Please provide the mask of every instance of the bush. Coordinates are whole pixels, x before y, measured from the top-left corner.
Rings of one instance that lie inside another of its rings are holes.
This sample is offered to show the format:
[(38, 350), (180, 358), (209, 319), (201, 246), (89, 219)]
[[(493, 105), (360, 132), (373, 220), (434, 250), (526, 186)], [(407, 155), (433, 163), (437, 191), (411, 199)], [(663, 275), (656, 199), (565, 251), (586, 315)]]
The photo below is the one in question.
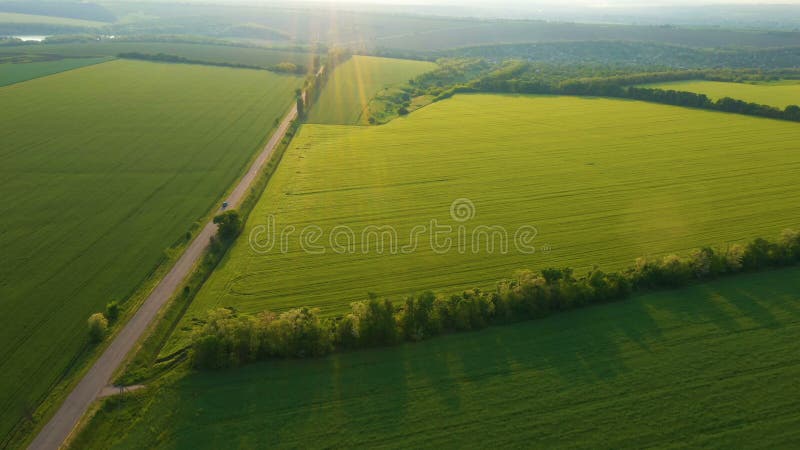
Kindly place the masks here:
[(101, 313), (95, 313), (90, 316), (87, 322), (90, 341), (93, 343), (101, 342), (105, 338), (108, 328), (108, 319)]
[(302, 73), (302, 71), (296, 64), (289, 62), (281, 62), (274, 66), (273, 70), (278, 72), (287, 73)]
[(428, 291), (417, 298), (411, 297), (407, 298), (403, 308), (397, 315), (397, 322), (401, 330), (402, 336), (405, 340), (412, 341), (419, 341), (438, 334), (442, 331), (441, 320), (433, 307), (437, 297), (432, 292)]
[(398, 341), (398, 329), (394, 316), (395, 310), (392, 304), (388, 299), (381, 301), (374, 297), (365, 302), (357, 302), (352, 304), (352, 315), (357, 318), (358, 328), (358, 339), (359, 345), (366, 347), (372, 346), (389, 345), (393, 344)]
[(284, 312), (278, 316), (269, 312), (262, 313), (255, 317), (238, 315), (235, 311), (228, 309), (219, 309), (209, 312), (205, 324), (193, 337), (193, 365), (198, 368), (218, 369), (228, 367), (234, 367), (250, 362), (275, 357), (298, 357), (321, 356), (331, 351), (333, 343), (330, 325), (319, 318), (316, 310), (301, 308)]
[(234, 210), (230, 210), (214, 217), (213, 222), (218, 225), (218, 235), (221, 242), (226, 244), (232, 242), (238, 235), (242, 228), (242, 220), (238, 213)]
[(112, 323), (116, 322), (119, 317), (120, 313), (120, 307), (118, 301), (111, 301), (106, 306), (106, 310), (105, 315), (109, 322)]

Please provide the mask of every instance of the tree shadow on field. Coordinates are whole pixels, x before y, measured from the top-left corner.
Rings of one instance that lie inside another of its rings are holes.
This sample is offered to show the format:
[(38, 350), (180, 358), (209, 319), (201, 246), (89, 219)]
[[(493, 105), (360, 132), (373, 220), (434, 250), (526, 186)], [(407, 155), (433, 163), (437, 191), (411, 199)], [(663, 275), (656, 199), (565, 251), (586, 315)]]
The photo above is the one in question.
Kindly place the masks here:
[[(391, 435), (403, 434), (403, 419), (406, 415), (408, 400), (407, 374), (397, 348), (366, 350), (341, 354), (333, 358), (336, 363), (336, 368), (333, 372), (336, 403), (340, 408), (341, 417), (340, 430), (335, 446), (352, 446), (377, 445), (389, 439)], [(355, 442), (347, 437), (359, 437)]]
[(307, 433), (316, 412), (315, 406), (331, 389), (331, 362), (327, 360), (310, 360), (306, 361), (274, 361), (226, 370), (193, 373), (178, 383), (177, 390), (181, 398), (175, 405), (185, 411), (174, 415), (183, 423), (170, 425), (174, 438), (169, 448), (268, 448), (292, 445), (299, 431)]
[(749, 327), (748, 323), (754, 323), (760, 327), (773, 328), (781, 326), (781, 321), (774, 313), (781, 309), (792, 316), (800, 315), (800, 311), (789, 299), (797, 299), (800, 286), (798, 281), (800, 270), (793, 268), (787, 269), (740, 275), (721, 279), (675, 291), (668, 291), (645, 295), (639, 298), (651, 308), (667, 315), (680, 323), (710, 324), (728, 332), (734, 332)]

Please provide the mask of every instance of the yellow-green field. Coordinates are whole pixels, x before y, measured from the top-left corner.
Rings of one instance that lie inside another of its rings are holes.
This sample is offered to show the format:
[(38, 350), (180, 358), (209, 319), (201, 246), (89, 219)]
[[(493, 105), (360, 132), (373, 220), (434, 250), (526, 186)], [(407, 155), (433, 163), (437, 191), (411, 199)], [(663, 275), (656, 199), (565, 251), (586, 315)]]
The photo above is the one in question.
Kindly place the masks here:
[[(796, 148), (797, 124), (631, 101), (568, 97), (464, 95), (432, 105), (381, 127), (303, 126), (250, 218), (244, 234), (200, 292), (184, 318), (184, 329), (212, 307), (232, 306), (248, 312), (306, 306), (320, 307), (325, 314), (338, 314), (371, 292), (395, 298), (427, 289), (443, 293), (473, 287), (490, 288), (517, 269), (571, 266), (582, 271), (595, 264), (609, 270), (630, 266), (637, 256), (681, 252), (699, 246), (776, 235), (783, 229), (798, 226), (800, 219), (795, 187), (800, 180), (800, 153)], [(511, 241), (508, 254), (487, 253), (484, 241), (476, 254), (470, 241), (463, 253), (456, 247), (443, 254), (432, 249), (430, 231), (431, 220), (454, 229), (438, 239), (458, 239), (458, 225), (463, 225), (469, 238), (478, 226), (504, 226)], [(427, 233), (419, 236), (416, 251), (378, 254), (372, 238), (364, 255), (363, 229), (371, 225), (395, 227), (400, 245), (408, 245), (414, 226), (429, 226)], [(277, 232), (294, 227), (285, 252), (278, 245), (265, 252), (266, 234), (251, 234), (267, 223), (274, 214)], [(355, 251), (338, 254), (329, 242), (339, 226), (351, 227), (355, 235)], [(514, 232), (527, 224), (537, 228), (533, 254), (519, 253), (513, 241)], [(462, 197), (473, 201), (476, 215), (464, 223), (451, 218), (451, 204)], [(311, 251), (322, 247), (324, 254), (304, 252), (299, 237), (307, 226), (319, 226), (323, 234)], [(260, 248), (254, 252), (247, 239), (252, 235)]]
[(800, 105), (800, 81), (791, 80), (776, 82), (752, 83), (741, 83), (706, 81), (681, 81), (651, 84), (644, 86), (647, 87), (692, 92), (706, 95), (714, 101), (724, 97), (728, 97), (749, 102), (784, 108), (790, 105)]
[(353, 56), (335, 69), (320, 97), (309, 113), (308, 123), (354, 125), (368, 123), (368, 118), (366, 112), (372, 99), (380, 92), (392, 86), (404, 83), (420, 74), (433, 69), (435, 64), (428, 62), (361, 56)]
[(160, 64), (117, 60), (0, 88), (0, 249), (0, 447), (4, 446), (11, 430), (35, 410), (40, 401), (69, 369), (87, 340), (86, 320), (91, 313), (103, 310), (108, 301), (126, 299), (159, 263), (170, 246), (183, 243), (194, 222), (208, 214), (243, 171), (279, 119), (293, 102), (294, 90), (302, 84), (302, 78), (277, 75), (269, 72), (188, 65)]

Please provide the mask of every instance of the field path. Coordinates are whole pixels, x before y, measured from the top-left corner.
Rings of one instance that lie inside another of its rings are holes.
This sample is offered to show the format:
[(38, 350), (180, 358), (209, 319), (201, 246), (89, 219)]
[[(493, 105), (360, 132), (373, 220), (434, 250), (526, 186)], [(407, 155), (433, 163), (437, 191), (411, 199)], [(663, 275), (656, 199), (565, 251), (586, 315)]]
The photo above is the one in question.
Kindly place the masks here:
[[(34, 450), (53, 450), (61, 447), (79, 421), (119, 367), (153, 321), (160, 310), (190, 273), (203, 254), (216, 230), (216, 225), (209, 221), (168, 273), (158, 284), (140, 308), (128, 322), (72, 391), (56, 413), (42, 429), (28, 448)], [(237, 207), (285, 135), (290, 123), (297, 115), (297, 107), (293, 105), (254, 162), (227, 199), (230, 209)]]

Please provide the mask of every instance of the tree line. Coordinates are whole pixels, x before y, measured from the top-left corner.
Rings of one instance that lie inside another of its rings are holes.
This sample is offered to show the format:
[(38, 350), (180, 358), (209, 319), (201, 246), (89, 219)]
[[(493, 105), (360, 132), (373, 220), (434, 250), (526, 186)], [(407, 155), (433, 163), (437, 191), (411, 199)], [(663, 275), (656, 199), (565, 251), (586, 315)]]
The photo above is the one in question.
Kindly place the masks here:
[(131, 59), (182, 64), (192, 64), (234, 68), (261, 70), (268, 70), (279, 73), (304, 74), (308, 72), (305, 66), (287, 62), (283, 62), (267, 67), (237, 63), (219, 62), (215, 62), (191, 59), (175, 55), (161, 53), (153, 54), (148, 54), (137, 52), (124, 52), (117, 55), (118, 58), (125, 59)]
[(570, 40), (561, 41), (508, 44), (489, 44), (433, 51), (383, 48), (379, 47), (370, 52), (377, 56), (434, 61), (442, 59), (478, 58), (501, 63), (514, 60), (552, 65), (585, 65), (614, 67), (634, 72), (681, 69), (715, 69), (720, 67), (773, 69), (796, 68), (800, 63), (800, 46), (761, 48), (702, 48), (653, 42), (614, 40)]
[(599, 96), (625, 98), (793, 121), (800, 121), (800, 107), (792, 105), (784, 109), (728, 98), (713, 101), (703, 94), (653, 88), (639, 87), (651, 83), (690, 80), (728, 81), (732, 82), (767, 81), (781, 79), (800, 79), (800, 69), (718, 69), (674, 70), (651, 72), (604, 65), (562, 65), (513, 60), (494, 63), (478, 58), (439, 59), (437, 69), (414, 78), (384, 100), (398, 111), (409, 108), (410, 99), (424, 95), (432, 97), (434, 102), (449, 98), (458, 93), (490, 92), (503, 93)]
[[(341, 49), (331, 49), (328, 53), (325, 62), (324, 70), (320, 73), (321, 63), (319, 56), (315, 56), (313, 60), (311, 69), (304, 84), (303, 90), (296, 91), (296, 99), (298, 115), (303, 120), (313, 104), (317, 101), (335, 68), (349, 59), (353, 54), (347, 50)], [(302, 95), (305, 91), (305, 96)]]
[(639, 258), (632, 267), (620, 272), (607, 273), (595, 268), (578, 278), (571, 269), (545, 269), (540, 271), (520, 270), (512, 279), (499, 282), (495, 290), (488, 292), (476, 288), (456, 295), (444, 296), (428, 292), (409, 297), (399, 304), (372, 295), (365, 301), (353, 303), (348, 314), (331, 319), (321, 317), (318, 309), (296, 308), (279, 314), (267, 311), (256, 315), (240, 314), (230, 308), (211, 310), (202, 326), (193, 336), (191, 345), (192, 365), (199, 369), (215, 369), (238, 366), (272, 358), (301, 358), (321, 356), (336, 351), (393, 345), (424, 340), (441, 334), (474, 330), (491, 326), (541, 318), (562, 311), (627, 299), (634, 293), (676, 288), (733, 274), (800, 264), (800, 231), (786, 230), (776, 242), (758, 238), (745, 245), (731, 245), (724, 249), (706, 247), (694, 250), (685, 256), (671, 255), (660, 258)]

